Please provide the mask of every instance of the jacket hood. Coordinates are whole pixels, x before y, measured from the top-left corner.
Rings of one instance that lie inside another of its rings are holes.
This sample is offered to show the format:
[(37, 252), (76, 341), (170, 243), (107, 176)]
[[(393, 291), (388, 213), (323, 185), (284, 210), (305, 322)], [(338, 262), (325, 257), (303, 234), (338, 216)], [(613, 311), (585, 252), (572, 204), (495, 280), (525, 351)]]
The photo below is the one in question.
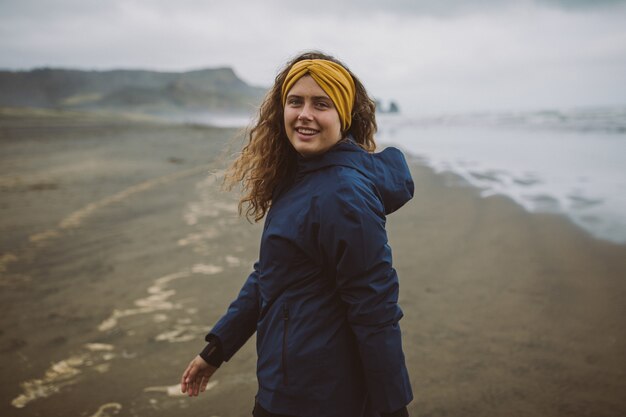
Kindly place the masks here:
[(389, 147), (378, 153), (369, 153), (363, 149), (350, 138), (339, 142), (323, 154), (307, 158), (298, 155), (298, 176), (333, 166), (342, 166), (351, 168), (356, 170), (373, 182), (383, 203), (386, 215), (392, 213), (401, 207), (413, 197), (414, 191), (414, 185), (405, 157), (399, 149), (393, 147)]

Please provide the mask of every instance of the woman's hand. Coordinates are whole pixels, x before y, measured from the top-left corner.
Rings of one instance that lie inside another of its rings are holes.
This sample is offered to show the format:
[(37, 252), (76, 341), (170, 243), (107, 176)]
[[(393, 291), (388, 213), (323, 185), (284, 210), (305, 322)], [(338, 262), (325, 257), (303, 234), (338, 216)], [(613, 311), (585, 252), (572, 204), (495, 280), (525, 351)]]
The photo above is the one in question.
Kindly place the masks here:
[(181, 389), (182, 393), (187, 393), (189, 397), (198, 396), (200, 392), (204, 392), (210, 378), (217, 369), (217, 368), (209, 364), (199, 356), (196, 356), (189, 364), (182, 376), (181, 381)]

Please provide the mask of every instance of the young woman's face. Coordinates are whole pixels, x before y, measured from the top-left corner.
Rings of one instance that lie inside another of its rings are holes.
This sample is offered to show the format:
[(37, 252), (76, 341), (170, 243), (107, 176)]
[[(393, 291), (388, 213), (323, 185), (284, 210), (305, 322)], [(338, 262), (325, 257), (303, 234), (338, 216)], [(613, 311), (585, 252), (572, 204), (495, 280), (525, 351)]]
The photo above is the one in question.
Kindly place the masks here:
[(341, 139), (341, 124), (338, 113), (331, 99), (310, 75), (305, 75), (298, 80), (289, 91), (284, 106), (284, 123), (286, 132), (290, 142), (296, 151), (304, 157), (314, 156), (325, 152)]

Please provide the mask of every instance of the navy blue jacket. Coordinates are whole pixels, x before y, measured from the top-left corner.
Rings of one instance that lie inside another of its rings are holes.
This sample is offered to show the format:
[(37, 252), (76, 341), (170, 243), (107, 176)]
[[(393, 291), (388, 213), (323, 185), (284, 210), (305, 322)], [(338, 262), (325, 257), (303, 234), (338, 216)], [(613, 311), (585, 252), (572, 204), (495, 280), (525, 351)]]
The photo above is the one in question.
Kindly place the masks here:
[(257, 332), (257, 374), (259, 385), (257, 401), (265, 409), (273, 413), (307, 417), (345, 417), (376, 416), (381, 412), (391, 412), (402, 408), (413, 399), (401, 344), (400, 320), (403, 314), (398, 304), (398, 277), (392, 265), (392, 257), (385, 228), (386, 215), (398, 209), (413, 196), (413, 183), (405, 159), (399, 150), (390, 147), (377, 154), (369, 154), (349, 139), (340, 142), (323, 154), (309, 158), (299, 158), (297, 175), (275, 192), (262, 235), (259, 259), (236, 299), (210, 332), (220, 340), (225, 360), (229, 360), (253, 333)]

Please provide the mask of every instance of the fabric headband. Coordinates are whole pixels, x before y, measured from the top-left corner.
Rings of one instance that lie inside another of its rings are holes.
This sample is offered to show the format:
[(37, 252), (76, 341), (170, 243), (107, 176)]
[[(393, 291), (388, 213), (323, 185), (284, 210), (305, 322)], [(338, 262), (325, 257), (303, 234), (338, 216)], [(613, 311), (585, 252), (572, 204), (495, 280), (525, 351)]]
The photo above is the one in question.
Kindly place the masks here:
[(307, 60), (295, 62), (289, 71), (282, 86), (282, 103), (285, 104), (287, 93), (300, 78), (305, 75), (310, 74), (315, 81), (328, 95), (334, 104), (339, 115), (343, 131), (345, 131), (350, 127), (352, 119), (352, 111), (355, 95), (355, 85), (351, 76), (344, 67), (331, 61), (320, 59)]

